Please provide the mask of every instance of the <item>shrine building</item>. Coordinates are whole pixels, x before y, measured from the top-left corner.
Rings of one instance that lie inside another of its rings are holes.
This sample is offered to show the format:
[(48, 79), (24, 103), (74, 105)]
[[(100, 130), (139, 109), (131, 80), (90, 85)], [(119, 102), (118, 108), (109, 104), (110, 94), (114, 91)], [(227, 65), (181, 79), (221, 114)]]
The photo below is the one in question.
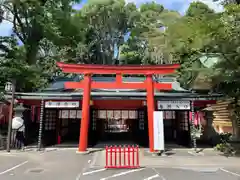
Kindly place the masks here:
[[(161, 65), (118, 66), (110, 65), (64, 64), (59, 62), (58, 65), (63, 72), (73, 74), (72, 78), (60, 78), (50, 85), (50, 87), (41, 91), (25, 93), (16, 92), (16, 99), (21, 102), (30, 109), (29, 113), (25, 113), (25, 118), (26, 132), (29, 142), (38, 142), (38, 146), (45, 146), (70, 142), (78, 142), (78, 151), (86, 151), (88, 147), (93, 146), (99, 142), (112, 140), (113, 141), (130, 140), (142, 146), (148, 146), (150, 151), (154, 152), (154, 134), (153, 115), (154, 111), (164, 111), (164, 138), (166, 143), (170, 142), (186, 146), (191, 145), (190, 120), (190, 112), (194, 112), (197, 116), (197, 110), (205, 107), (209, 104), (214, 104), (216, 100), (222, 97), (220, 94), (210, 94), (193, 92), (182, 88), (175, 78), (169, 77), (181, 66), (177, 64)], [(156, 77), (161, 74), (161, 78)], [(201, 123), (200, 121), (195, 123)]]

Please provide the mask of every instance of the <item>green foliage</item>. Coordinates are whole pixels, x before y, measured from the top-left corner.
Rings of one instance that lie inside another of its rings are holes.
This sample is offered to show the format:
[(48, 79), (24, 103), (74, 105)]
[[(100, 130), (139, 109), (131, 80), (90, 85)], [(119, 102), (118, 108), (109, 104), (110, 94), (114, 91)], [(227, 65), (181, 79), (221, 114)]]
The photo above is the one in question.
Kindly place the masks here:
[(191, 3), (191, 4), (186, 13), (186, 16), (191, 17), (198, 17), (196, 18), (204, 17), (208, 16), (210, 13), (210, 15), (214, 13), (215, 12), (206, 5), (206, 4), (199, 2), (195, 2)]
[(8, 43), (6, 47), (4, 48), (5, 52), (1, 53), (0, 56), (0, 70), (1, 74), (0, 79), (0, 86), (3, 88), (5, 85), (6, 81), (10, 81), (13, 79), (17, 81), (17, 90), (31, 90), (43, 85), (40, 83), (41, 79), (41, 71), (38, 70), (35, 65), (31, 65), (27, 64), (24, 58), (25, 51), (26, 50), (22, 47), (17, 46), (17, 42), (15, 38), (11, 37), (4, 37), (2, 38), (3, 44), (4, 44)]
[(199, 75), (200, 72), (202, 77), (205, 77), (205, 81), (209, 81), (218, 71), (212, 70), (214, 69), (204, 67), (200, 61), (200, 60), (204, 55), (208, 58), (215, 57), (218, 52), (214, 51), (215, 46), (213, 45), (214, 41), (214, 36), (221, 26), (221, 13), (216, 13), (204, 4), (200, 2), (193, 2), (187, 11), (186, 15), (176, 22), (170, 25), (167, 30), (167, 34), (169, 42), (168, 45), (170, 52), (174, 58), (175, 62), (179, 62), (181, 64), (180, 75), (179, 73), (180, 78), (179, 79), (185, 86), (189, 88), (189, 87)]
[(83, 29), (86, 36), (84, 43), (80, 45), (82, 52), (80, 52), (85, 63), (111, 64), (116, 64), (117, 62), (114, 53), (115, 47), (119, 48), (124, 42), (124, 37), (130, 30), (136, 26), (135, 22), (138, 17), (138, 13), (137, 9), (135, 5), (131, 3), (126, 5), (124, 0), (106, 0), (104, 1), (90, 1), (79, 11), (75, 14), (74, 19), (76, 23), (82, 23), (86, 25)]
[(223, 155), (229, 156), (233, 156), (235, 154), (235, 150), (233, 146), (231, 145), (230, 141), (232, 134), (230, 133), (221, 133), (220, 135), (219, 133), (220, 139), (220, 143), (215, 146), (215, 150), (219, 151), (223, 153), (225, 154)]
[[(55, 64), (57, 59), (53, 60), (54, 56), (56, 59), (59, 54), (58, 50), (54, 52), (55, 49), (66, 49), (65, 47), (70, 45), (75, 48), (77, 43), (75, 41), (81, 41), (85, 35), (81, 33), (79, 26), (72, 21), (72, 14), (74, 11), (72, 8), (72, 3), (80, 1), (62, 0), (48, 0), (40, 1), (36, 0), (26, 1), (12, 0), (14, 1), (2, 1), (0, 5), (0, 14), (1, 20), (5, 20), (11, 22), (13, 25), (13, 31), (14, 33), (11, 38), (5, 37), (1, 37), (0, 42), (0, 52), (2, 52), (0, 62), (1, 73), (0, 78), (0, 87), (7, 81), (11, 79), (15, 79), (19, 82), (18, 89), (19, 90), (31, 91), (43, 86), (50, 80), (53, 78), (56, 71)], [(59, 47), (51, 50), (47, 50), (46, 50), (44, 41), (50, 42)], [(18, 39), (24, 44), (19, 48), (16, 39)], [(64, 50), (64, 55), (68, 54)], [(46, 56), (46, 51), (48, 52)], [(49, 53), (51, 51), (51, 56)], [(44, 63), (42, 62), (44, 58)]]
[[(125, 59), (129, 58), (129, 51), (133, 55), (139, 63), (144, 64), (155, 64), (172, 63), (173, 60), (171, 55), (168, 50), (167, 43), (168, 45), (168, 39), (166, 38), (165, 29), (171, 24), (177, 21), (180, 17), (179, 13), (172, 11), (167, 10), (161, 5), (154, 2), (150, 3), (147, 3), (140, 6), (140, 13), (138, 16), (136, 23), (136, 27), (132, 29), (130, 38), (127, 43), (123, 48), (121, 56), (121, 59)], [(141, 61), (137, 60), (141, 58)]]
[[(234, 103), (237, 104), (240, 96), (239, 80), (240, 74), (240, 55), (239, 57), (240, 41), (239, 37), (240, 29), (240, 6), (234, 3), (230, 3), (225, 6), (225, 11), (220, 13), (216, 13), (201, 2), (195, 2), (190, 5), (185, 16), (168, 27), (167, 32), (169, 49), (175, 61), (181, 63), (181, 68), (179, 72), (179, 80), (188, 87), (201, 78), (202, 82), (209, 82), (211, 88), (208, 90), (226, 94), (224, 95), (231, 97), (235, 100)], [(238, 126), (239, 120), (239, 113), (234, 113), (236, 115), (232, 119), (234, 134), (235, 137), (240, 137), (240, 130)], [(237, 108), (233, 106), (233, 112), (238, 112)]]
[[(21, 76), (25, 82), (21, 90), (32, 89), (32, 90), (44, 85), (55, 78), (56, 74), (62, 76), (56, 66), (56, 61), (63, 61), (73, 63), (108, 64), (151, 64), (180, 63), (182, 67), (179, 72), (179, 79), (187, 86), (201, 73), (208, 80), (221, 87), (222, 91), (229, 95), (234, 96), (238, 95), (239, 90), (233, 86), (238, 83), (239, 71), (239, 40), (238, 36), (239, 32), (239, 6), (235, 4), (227, 5), (224, 13), (216, 13), (201, 2), (192, 2), (185, 16), (180, 16), (179, 13), (165, 9), (162, 5), (154, 2), (142, 4), (138, 9), (135, 4), (131, 3), (126, 4), (124, 0), (101, 0), (97, 1), (93, 0), (88, 1), (81, 10), (72, 10), (72, 3), (80, 1), (63, 0), (27, 1), (3, 1), (0, 10), (1, 18), (12, 22), (15, 36), (22, 41), (23, 46), (18, 47), (16, 37), (0, 38), (0, 47), (2, 54), (0, 63), (1, 69), (5, 71), (0, 77), (2, 84), (9, 79), (16, 79)], [(207, 68), (198, 60), (203, 57), (218, 56), (221, 61), (211, 68)], [(124, 37), (127, 33), (131, 33), (127, 42), (124, 41)], [(119, 54), (116, 56), (116, 48)], [(11, 16), (7, 16), (10, 12)], [(4, 14), (3, 11), (8, 12)]]

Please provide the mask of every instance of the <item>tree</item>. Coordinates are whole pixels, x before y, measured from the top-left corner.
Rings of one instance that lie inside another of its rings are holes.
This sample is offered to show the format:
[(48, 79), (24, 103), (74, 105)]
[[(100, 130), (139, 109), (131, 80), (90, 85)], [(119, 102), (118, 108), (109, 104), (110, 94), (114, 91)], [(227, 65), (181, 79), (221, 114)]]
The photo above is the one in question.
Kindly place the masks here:
[[(240, 61), (239, 51), (240, 43), (239, 37), (240, 25), (239, 21), (240, 19), (240, 6), (235, 4), (230, 4), (225, 7), (225, 11), (221, 13), (216, 13), (206, 8), (206, 6), (200, 3), (192, 3), (189, 8), (185, 16), (179, 21), (169, 27), (168, 32), (171, 44), (172, 53), (177, 60), (181, 63), (182, 67), (180, 71), (180, 76), (183, 82), (194, 79), (197, 75), (201, 74), (205, 76), (205, 81), (209, 80), (212, 84), (212, 91), (216, 91), (225, 94), (226, 96), (234, 99), (232, 108), (233, 116), (232, 120), (234, 133), (235, 137), (239, 138), (240, 134), (239, 123), (240, 119), (239, 108), (238, 104), (240, 95), (240, 91), (239, 87), (240, 83), (239, 79), (240, 75), (239, 67)], [(212, 60), (217, 59), (217, 61), (212, 63), (213, 65), (209, 67), (205, 67), (201, 66), (201, 59), (203, 56)], [(199, 5), (202, 7), (198, 9)], [(196, 67), (196, 61), (198, 64)]]
[(135, 26), (135, 20), (137, 17), (138, 12), (137, 11), (136, 5), (132, 3), (126, 4), (124, 0), (104, 0), (100, 1), (89, 1), (75, 16), (75, 23), (82, 23), (86, 25), (84, 29), (86, 36), (84, 46), (81, 46), (82, 51), (82, 57), (85, 63), (111, 64), (117, 64), (116, 52), (120, 46), (124, 43), (124, 36)]
[(192, 2), (186, 12), (186, 16), (189, 17), (197, 17), (201, 18), (199, 17), (203, 18), (214, 13), (214, 10), (210, 9), (207, 5), (201, 2)]
[(240, 108), (238, 103), (240, 96), (240, 87), (239, 89), (240, 81), (240, 68), (239, 70), (240, 62), (240, 58), (239, 54), (240, 50), (240, 41), (239, 37), (240, 29), (240, 22), (239, 24), (240, 16), (240, 5), (233, 4), (229, 4), (226, 8), (224, 13), (222, 14), (221, 21), (221, 25), (219, 29), (214, 34), (214, 41), (210, 44), (214, 52), (218, 52), (222, 57), (221, 61), (215, 66), (219, 73), (215, 78), (218, 82), (219, 86), (218, 90), (224, 93), (230, 97), (234, 99), (232, 106), (232, 112), (233, 116), (232, 121), (234, 134), (236, 138), (240, 138), (240, 117), (239, 110)]
[(131, 35), (127, 43), (127, 46), (124, 45), (121, 59), (136, 59), (130, 61), (132, 62), (144, 64), (155, 64), (172, 63), (172, 59), (171, 55), (168, 51), (167, 45), (168, 41), (166, 37), (165, 30), (169, 25), (173, 23), (181, 17), (178, 12), (166, 10), (161, 4), (154, 3), (156, 2), (152, 2), (150, 3), (146, 3), (140, 6), (140, 11), (139, 17), (137, 20), (137, 26), (131, 31)]
[(25, 90), (30, 90), (39, 87), (40, 84), (41, 86), (41, 73), (34, 67), (36, 66), (31, 66), (26, 63), (24, 57), (25, 49), (22, 47), (17, 46), (17, 42), (15, 38), (13, 37), (6, 37), (3, 39), (7, 40), (8, 43), (6, 47), (7, 49), (6, 51), (1, 53), (0, 56), (0, 69), (1, 73), (0, 80), (0, 88), (4, 88), (6, 81), (15, 80), (16, 80), (17, 84), (17, 90), (19, 91), (24, 89)]
[(185, 16), (169, 26), (166, 32), (169, 41), (168, 46), (173, 57), (175, 61), (181, 64), (180, 75), (179, 81), (188, 89), (191, 84), (198, 76), (200, 72), (205, 77), (205, 81), (208, 81), (212, 78), (209, 78), (209, 74), (212, 74), (211, 70), (201, 66), (201, 63), (199, 63), (199, 58), (203, 56), (209, 56), (213, 54), (205, 47), (212, 41), (212, 33), (215, 31), (214, 28), (217, 27), (219, 19), (219, 15), (209, 8), (204, 4), (200, 2), (194, 2), (190, 4)]
[[(64, 47), (71, 45), (72, 47), (76, 46), (75, 40), (79, 42), (83, 40), (84, 34), (81, 32), (79, 24), (73, 24), (72, 14), (74, 11), (72, 8), (72, 3), (80, 1), (60, 0), (55, 1), (49, 0), (40, 1), (36, 0), (30, 1), (14, 0), (12, 1), (3, 1), (0, 5), (0, 14), (1, 20), (10, 21), (13, 25), (13, 32), (12, 37), (1, 38), (0, 43), (0, 49), (2, 50), (3, 54), (0, 64), (3, 71), (3, 68), (6, 72), (13, 71), (10, 75), (5, 75), (1, 74), (1, 79), (5, 81), (10, 77), (15, 79), (19, 77), (26, 77), (26, 81), (22, 81), (21, 86), (17, 86), (28, 90), (32, 90), (43, 85), (54, 76), (55, 71), (57, 70), (54, 65), (57, 60), (62, 60), (64, 56), (59, 57), (61, 53), (54, 53), (50, 56), (45, 54), (46, 50), (45, 45), (54, 43), (51, 50), (55, 49), (67, 49)], [(18, 69), (13, 70), (12, 67), (24, 67), (28, 69)], [(69, 51), (64, 51), (63, 55), (69, 54)], [(19, 40), (23, 45), (19, 48)], [(7, 42), (9, 38), (14, 43)], [(53, 60), (54, 56), (56, 59)]]
[(71, 5), (73, 1), (69, 0), (46, 0), (42, 1), (36, 0), (29, 1), (15, 0), (12, 1), (3, 1), (0, 7), (1, 11), (7, 12), (2, 17), (2, 19), (9, 21), (13, 24), (13, 31), (19, 40), (23, 43), (26, 50), (25, 54), (26, 62), (31, 65), (36, 64), (36, 58), (41, 40), (45, 37), (51, 38), (52, 41), (54, 37), (57, 42), (62, 36), (66, 36), (66, 29), (62, 29), (67, 26), (66, 25), (71, 27), (71, 22), (69, 20), (73, 11)]
[[(234, 3), (240, 4), (240, 0), (224, 0), (220, 2), (225, 5), (229, 4)], [(213, 2), (218, 2), (221, 0), (213, 0)]]

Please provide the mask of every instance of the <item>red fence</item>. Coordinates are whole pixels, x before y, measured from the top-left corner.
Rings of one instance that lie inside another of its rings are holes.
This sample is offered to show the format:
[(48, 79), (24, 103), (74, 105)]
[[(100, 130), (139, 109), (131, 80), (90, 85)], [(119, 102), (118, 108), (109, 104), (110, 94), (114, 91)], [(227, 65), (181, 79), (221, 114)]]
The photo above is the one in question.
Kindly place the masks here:
[(106, 164), (105, 168), (139, 168), (139, 147), (137, 146), (106, 146)]

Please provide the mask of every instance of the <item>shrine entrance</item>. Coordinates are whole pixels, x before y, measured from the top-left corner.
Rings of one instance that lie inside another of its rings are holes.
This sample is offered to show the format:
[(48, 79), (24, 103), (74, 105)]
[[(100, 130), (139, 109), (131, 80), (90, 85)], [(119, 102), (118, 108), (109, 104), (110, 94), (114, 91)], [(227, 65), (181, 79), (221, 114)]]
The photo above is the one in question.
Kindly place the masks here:
[(80, 132), (79, 128), (81, 120), (81, 110), (76, 110), (72, 109), (74, 110), (59, 110), (58, 129), (58, 135), (59, 135), (61, 139), (61, 141), (59, 139), (57, 140), (61, 142), (57, 142), (58, 144), (61, 143), (74, 143), (78, 142)]
[(116, 141), (133, 140), (134, 138), (134, 129), (135, 124), (138, 124), (138, 121), (137, 110), (98, 110), (97, 112), (98, 116), (97, 123), (100, 124), (101, 131), (100, 138), (101, 141)]
[(163, 111), (164, 127), (164, 140), (166, 144), (175, 144), (183, 146), (189, 146), (190, 138), (190, 132), (189, 115), (189, 111)]

